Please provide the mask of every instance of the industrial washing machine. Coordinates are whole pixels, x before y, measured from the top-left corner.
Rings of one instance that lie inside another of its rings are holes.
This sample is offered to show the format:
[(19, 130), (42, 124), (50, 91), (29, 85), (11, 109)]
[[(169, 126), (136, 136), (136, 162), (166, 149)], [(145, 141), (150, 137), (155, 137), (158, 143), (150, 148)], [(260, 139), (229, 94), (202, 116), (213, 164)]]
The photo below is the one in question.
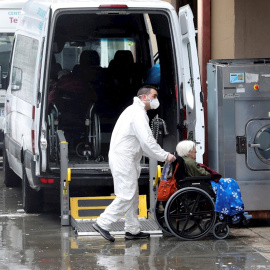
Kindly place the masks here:
[(209, 166), (219, 172), (225, 178), (234, 178), (239, 184), (245, 206), (245, 210), (254, 211), (263, 211), (270, 210), (270, 203), (269, 199), (270, 195), (270, 59), (236, 59), (232, 60), (211, 60), (207, 65), (207, 72), (208, 94), (207, 100), (208, 116), (208, 146)]

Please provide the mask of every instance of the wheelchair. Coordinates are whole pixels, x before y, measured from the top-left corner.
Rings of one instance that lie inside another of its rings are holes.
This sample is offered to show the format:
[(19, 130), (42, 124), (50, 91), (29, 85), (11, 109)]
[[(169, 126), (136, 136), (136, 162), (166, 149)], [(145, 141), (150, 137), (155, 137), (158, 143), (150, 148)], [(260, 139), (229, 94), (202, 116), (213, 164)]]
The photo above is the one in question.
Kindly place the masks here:
[[(49, 109), (48, 118), (48, 127), (50, 160), (54, 162), (59, 163), (59, 144), (57, 138), (57, 130), (61, 129), (65, 132), (65, 136), (68, 142), (72, 145), (75, 150), (76, 155), (80, 158), (84, 158), (88, 161), (90, 159), (100, 159), (101, 145), (101, 139), (100, 120), (98, 115), (95, 111), (95, 104), (91, 104), (88, 108), (86, 113), (78, 113), (70, 111), (67, 113), (58, 108), (57, 104), (52, 104)], [(66, 108), (70, 108), (66, 103), (65, 105)], [(71, 148), (69, 152), (72, 152)]]
[[(164, 233), (165, 234), (175, 236), (182, 240), (197, 240), (207, 236), (211, 231), (216, 239), (225, 239), (229, 234), (230, 230), (229, 225), (231, 222), (231, 216), (226, 216), (221, 221), (219, 216), (215, 211), (215, 194), (212, 188), (210, 180), (212, 180), (212, 176), (187, 177), (187, 172), (184, 161), (181, 157), (178, 169), (180, 173), (176, 179), (178, 191), (173, 194), (167, 201), (156, 201), (155, 205), (154, 214), (156, 222)], [(245, 221), (242, 215), (241, 220)]]
[(101, 136), (100, 123), (100, 119), (97, 113), (95, 113), (95, 104), (91, 104), (87, 112), (85, 120), (86, 133), (83, 140), (76, 145), (76, 152), (77, 156), (82, 158), (86, 158), (86, 160), (90, 160), (88, 158), (99, 159), (100, 162), (102, 158), (100, 155), (101, 149)]

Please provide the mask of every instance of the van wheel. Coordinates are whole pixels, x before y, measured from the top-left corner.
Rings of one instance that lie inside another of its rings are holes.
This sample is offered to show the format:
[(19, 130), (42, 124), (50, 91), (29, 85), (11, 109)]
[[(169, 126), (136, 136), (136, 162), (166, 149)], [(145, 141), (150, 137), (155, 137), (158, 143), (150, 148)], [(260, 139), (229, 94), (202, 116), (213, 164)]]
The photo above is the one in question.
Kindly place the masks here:
[(22, 194), (23, 208), (26, 213), (38, 213), (42, 211), (43, 201), (42, 191), (37, 191), (33, 189), (30, 187), (28, 179), (26, 174), (24, 171), (23, 175), (22, 188)]
[(21, 184), (21, 180), (19, 176), (17, 176), (9, 166), (9, 165), (5, 148), (3, 150), (3, 163), (4, 179), (4, 183), (6, 187), (16, 187), (20, 185)]

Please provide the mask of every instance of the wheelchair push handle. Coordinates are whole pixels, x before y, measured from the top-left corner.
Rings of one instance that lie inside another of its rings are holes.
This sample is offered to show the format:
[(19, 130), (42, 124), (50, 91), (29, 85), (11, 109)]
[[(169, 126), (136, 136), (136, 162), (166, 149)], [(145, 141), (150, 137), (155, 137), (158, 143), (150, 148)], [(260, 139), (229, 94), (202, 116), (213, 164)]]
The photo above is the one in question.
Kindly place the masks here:
[(167, 161), (166, 161), (163, 167), (163, 169), (162, 170), (160, 165), (157, 165), (157, 169), (156, 173), (155, 182), (153, 183), (153, 187), (154, 187), (158, 184), (159, 180), (163, 180), (166, 181), (170, 178), (171, 178), (173, 173), (171, 163)]
[(161, 180), (167, 181), (168, 179), (172, 177), (172, 167), (170, 162), (166, 161), (163, 168), (161, 175)]

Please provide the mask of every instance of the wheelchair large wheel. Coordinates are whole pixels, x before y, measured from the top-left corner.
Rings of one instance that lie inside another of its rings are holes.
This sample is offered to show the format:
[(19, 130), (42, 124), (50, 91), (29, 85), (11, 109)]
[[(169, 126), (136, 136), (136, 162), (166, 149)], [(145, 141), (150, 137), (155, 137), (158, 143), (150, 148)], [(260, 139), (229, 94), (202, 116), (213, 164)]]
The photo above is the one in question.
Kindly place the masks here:
[(54, 104), (49, 115), (48, 116), (48, 124), (49, 130), (48, 128), (49, 136), (49, 142), (50, 160), (53, 161), (58, 161), (57, 144), (57, 136), (56, 134), (58, 126), (58, 111), (56, 106)]
[(92, 124), (91, 128), (92, 134), (89, 134), (89, 137), (90, 135), (92, 139), (93, 149), (94, 157), (96, 158), (100, 155), (101, 149), (101, 138), (100, 123), (100, 119), (98, 115), (96, 114), (93, 115), (93, 120), (91, 124)]
[(154, 214), (155, 220), (159, 226), (160, 228), (163, 232), (164, 233), (168, 235), (172, 235), (172, 234), (166, 224), (165, 218), (164, 214), (166, 205), (167, 202), (163, 202), (159, 201), (156, 200), (155, 206), (155, 210)]
[(188, 187), (179, 190), (169, 199), (166, 205), (165, 210), (165, 219), (167, 226), (172, 234), (181, 239), (186, 240), (196, 240), (201, 238), (207, 235), (213, 226), (215, 222), (216, 218), (215, 207), (214, 203), (211, 197), (208, 193), (201, 189), (193, 187)]

